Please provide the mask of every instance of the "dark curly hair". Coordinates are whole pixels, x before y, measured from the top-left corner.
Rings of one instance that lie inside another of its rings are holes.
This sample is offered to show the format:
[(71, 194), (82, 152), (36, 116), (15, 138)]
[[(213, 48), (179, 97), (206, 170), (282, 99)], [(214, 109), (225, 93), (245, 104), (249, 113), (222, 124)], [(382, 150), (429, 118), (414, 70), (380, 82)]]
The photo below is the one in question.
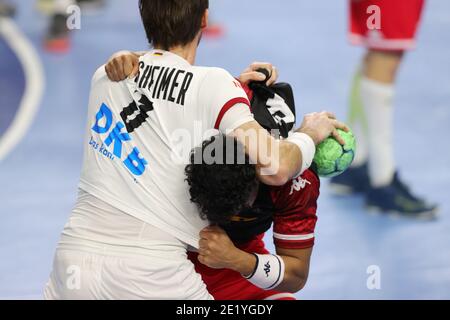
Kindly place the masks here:
[(257, 189), (258, 183), (256, 172), (256, 166), (250, 162), (249, 157), (245, 153), (243, 145), (234, 138), (220, 134), (202, 143), (201, 147), (196, 148), (191, 152), (190, 163), (185, 169), (191, 200), (194, 203), (198, 206), (202, 218), (207, 219), (214, 224), (226, 224), (230, 221), (230, 217), (235, 215), (245, 208), (253, 192)]

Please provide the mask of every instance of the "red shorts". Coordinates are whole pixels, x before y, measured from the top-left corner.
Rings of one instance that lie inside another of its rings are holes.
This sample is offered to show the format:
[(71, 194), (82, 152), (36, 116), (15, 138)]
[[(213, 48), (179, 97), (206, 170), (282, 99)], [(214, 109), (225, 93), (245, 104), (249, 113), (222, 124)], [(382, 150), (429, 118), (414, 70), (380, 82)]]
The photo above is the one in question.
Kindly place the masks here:
[(363, 45), (370, 49), (403, 51), (415, 48), (415, 37), (423, 9), (425, 0), (350, 0), (350, 32), (349, 37), (352, 44)]
[[(216, 300), (296, 300), (292, 294), (271, 290), (267, 290), (267, 291), (255, 286), (245, 279), (237, 272), (227, 269), (212, 269), (200, 263), (197, 258), (198, 254), (190, 252), (188, 255), (189, 259), (194, 263), (196, 271), (200, 274), (207, 287), (208, 290)], [(263, 241), (263, 234), (244, 245), (238, 246), (243, 251), (261, 254), (268, 254)]]

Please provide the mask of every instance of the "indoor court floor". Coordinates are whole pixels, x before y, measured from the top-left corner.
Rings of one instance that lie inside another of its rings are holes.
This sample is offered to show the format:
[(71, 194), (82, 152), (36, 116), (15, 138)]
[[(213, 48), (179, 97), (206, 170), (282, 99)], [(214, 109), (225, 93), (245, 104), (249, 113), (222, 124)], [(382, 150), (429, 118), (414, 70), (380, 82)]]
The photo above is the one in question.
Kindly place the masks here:
[[(106, 62), (112, 53), (119, 50), (144, 50), (148, 48), (138, 12), (137, 1), (108, 0), (106, 9), (97, 15), (82, 15), (81, 30), (74, 31), (72, 51), (65, 55), (55, 55), (44, 52), (41, 44), (47, 19), (36, 12), (33, 0), (20, 1), (14, 27), (1, 22), (0, 27), (16, 33), (11, 37), (0, 37), (0, 299), (41, 299), (42, 291), (50, 272), (55, 248), (60, 233), (75, 201), (80, 170), (87, 104), (91, 77), (97, 67)], [(439, 220), (430, 222), (398, 219), (366, 213), (363, 198), (356, 196), (343, 198), (332, 195), (324, 178), (322, 184), (316, 240), (308, 284), (296, 297), (303, 299), (450, 299), (450, 2), (445, 0), (429, 0), (418, 39), (418, 49), (408, 54), (398, 80), (398, 94), (396, 99), (395, 150), (402, 177), (419, 193), (440, 204)], [(361, 49), (349, 45), (346, 38), (347, 22), (347, 4), (345, 0), (333, 1), (284, 0), (276, 3), (269, 0), (212, 0), (212, 18), (226, 26), (225, 37), (218, 39), (204, 39), (199, 49), (198, 64), (224, 67), (236, 75), (255, 59), (272, 62), (280, 70), (281, 80), (291, 83), (295, 91), (298, 114), (329, 109), (345, 120), (350, 81), (362, 53)], [(381, 289), (370, 290), (367, 286), (370, 266), (376, 266), (381, 272)], [(272, 249), (271, 237), (268, 233), (267, 242)]]

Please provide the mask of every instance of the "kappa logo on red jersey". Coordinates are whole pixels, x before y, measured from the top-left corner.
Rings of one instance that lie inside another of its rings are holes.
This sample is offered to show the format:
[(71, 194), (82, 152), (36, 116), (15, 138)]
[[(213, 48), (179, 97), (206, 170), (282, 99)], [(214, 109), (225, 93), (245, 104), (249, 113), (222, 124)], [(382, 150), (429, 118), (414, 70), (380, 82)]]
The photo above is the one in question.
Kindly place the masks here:
[(292, 179), (292, 184), (290, 194), (288, 195), (292, 195), (294, 192), (295, 191), (297, 192), (303, 189), (308, 185), (311, 185), (311, 182), (307, 181), (309, 180), (303, 179), (301, 176), (297, 178), (293, 180)]

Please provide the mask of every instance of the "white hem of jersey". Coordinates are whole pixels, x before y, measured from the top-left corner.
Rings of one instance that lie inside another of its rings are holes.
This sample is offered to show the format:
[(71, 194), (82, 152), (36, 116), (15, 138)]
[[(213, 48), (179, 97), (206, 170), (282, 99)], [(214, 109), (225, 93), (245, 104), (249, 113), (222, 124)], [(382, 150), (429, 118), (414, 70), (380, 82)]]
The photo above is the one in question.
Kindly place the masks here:
[(289, 240), (293, 241), (300, 240), (308, 240), (314, 238), (314, 233), (303, 235), (288, 235), (276, 233), (274, 232), (273, 234), (274, 238), (281, 240)]
[(0, 18), (0, 34), (5, 40), (17, 56), (23, 68), (25, 76), (25, 90), (18, 110), (12, 123), (0, 140), (0, 161), (3, 159), (18, 145), (25, 135), (32, 123), (40, 105), (45, 85), (44, 73), (40, 58), (32, 45), (12, 20), (8, 18)]
[(81, 179), (78, 187), (107, 203), (126, 213), (163, 231), (168, 233), (175, 238), (179, 240), (185, 244), (189, 245), (195, 248), (198, 248), (199, 244), (197, 239), (188, 234), (181, 231), (173, 228), (166, 224), (156, 220), (157, 219), (151, 219), (148, 215), (141, 212), (137, 209), (131, 207), (131, 206), (111, 197), (103, 192), (96, 187), (86, 182)]
[(366, 37), (359, 34), (352, 33), (348, 36), (350, 42), (355, 45), (362, 45), (366, 46), (370, 48), (374, 48), (390, 50), (411, 50), (416, 48), (416, 41), (411, 39), (375, 39)]
[(271, 296), (265, 298), (264, 300), (279, 300), (283, 298), (292, 298), (296, 299), (296, 298), (293, 294), (287, 293), (278, 293), (280, 294), (275, 294)]

